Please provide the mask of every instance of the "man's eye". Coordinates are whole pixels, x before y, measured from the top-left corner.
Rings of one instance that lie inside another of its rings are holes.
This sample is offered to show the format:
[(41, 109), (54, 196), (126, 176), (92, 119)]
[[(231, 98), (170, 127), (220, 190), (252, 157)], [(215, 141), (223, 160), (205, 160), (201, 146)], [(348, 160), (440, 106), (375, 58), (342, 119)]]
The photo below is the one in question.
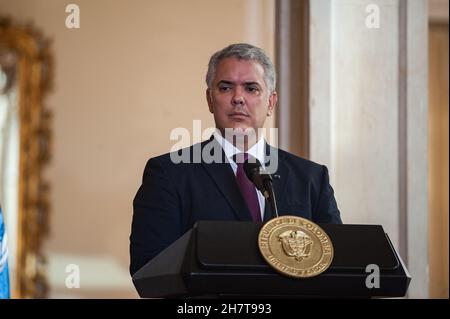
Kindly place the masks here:
[(247, 87), (247, 91), (250, 92), (257, 92), (259, 91), (258, 87), (257, 87), (249, 86), (251, 87)]
[(221, 86), (220, 88), (219, 86), (219, 90), (225, 92), (230, 90), (230, 87), (225, 86)]

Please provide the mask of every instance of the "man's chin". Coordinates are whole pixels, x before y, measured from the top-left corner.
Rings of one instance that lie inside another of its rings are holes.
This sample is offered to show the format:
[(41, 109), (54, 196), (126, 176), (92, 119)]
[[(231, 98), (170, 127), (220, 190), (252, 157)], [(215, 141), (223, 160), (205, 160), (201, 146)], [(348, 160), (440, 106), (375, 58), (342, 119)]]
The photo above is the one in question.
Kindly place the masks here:
[(238, 134), (250, 134), (256, 131), (255, 130), (253, 127), (252, 127), (248, 125), (233, 125), (235, 126), (225, 128), (225, 132), (230, 131), (231, 133)]
[(226, 137), (227, 136), (243, 137), (252, 138), (256, 138), (258, 133), (253, 127), (245, 126), (236, 126), (238, 127), (225, 128), (224, 132)]

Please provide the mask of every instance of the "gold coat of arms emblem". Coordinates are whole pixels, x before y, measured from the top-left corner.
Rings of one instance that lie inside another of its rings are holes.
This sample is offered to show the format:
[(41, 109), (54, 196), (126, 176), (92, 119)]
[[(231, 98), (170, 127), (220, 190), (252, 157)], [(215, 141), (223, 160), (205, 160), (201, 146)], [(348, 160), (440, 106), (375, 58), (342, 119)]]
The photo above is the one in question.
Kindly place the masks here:
[(258, 239), (258, 243), (260, 251), (264, 259), (277, 271), (288, 276), (298, 278), (303, 278), (317, 276), (328, 268), (331, 264), (334, 253), (332, 242), (326, 232), (316, 224), (306, 219), (295, 216), (281, 216), (269, 221), (261, 228)]

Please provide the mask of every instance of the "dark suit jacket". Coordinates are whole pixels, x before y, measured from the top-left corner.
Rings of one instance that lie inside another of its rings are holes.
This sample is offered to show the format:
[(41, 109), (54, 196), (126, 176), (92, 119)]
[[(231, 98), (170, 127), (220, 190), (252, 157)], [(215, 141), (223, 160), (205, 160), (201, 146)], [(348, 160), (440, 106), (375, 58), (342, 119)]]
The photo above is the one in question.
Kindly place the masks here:
[[(134, 210), (130, 240), (130, 254), (131, 258), (130, 273), (133, 274), (150, 260), (189, 230), (198, 220), (225, 220), (252, 221), (251, 214), (238, 188), (233, 170), (227, 161), (222, 148), (220, 148), (222, 161), (218, 163), (185, 163), (173, 164), (169, 153), (150, 159), (145, 167), (143, 180), (133, 202)], [(330, 186), (327, 168), (278, 149), (278, 168), (276, 173), (279, 177), (274, 179), (273, 184), (278, 206), (279, 215), (295, 215), (306, 218), (317, 223), (342, 223), (332, 187)], [(209, 143), (218, 143), (212, 138), (202, 143), (194, 145), (181, 151), (189, 151), (191, 160), (195, 149), (202, 149)], [(266, 204), (264, 220), (268, 220), (271, 216), (270, 205)], [(265, 153), (277, 150), (267, 145)]]

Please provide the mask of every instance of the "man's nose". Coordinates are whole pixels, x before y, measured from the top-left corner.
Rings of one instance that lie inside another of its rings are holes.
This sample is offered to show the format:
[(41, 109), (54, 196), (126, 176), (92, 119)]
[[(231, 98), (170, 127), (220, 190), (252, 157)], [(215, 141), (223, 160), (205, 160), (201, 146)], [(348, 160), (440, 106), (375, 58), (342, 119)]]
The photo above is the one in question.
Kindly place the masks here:
[(232, 104), (235, 106), (240, 105), (244, 105), (245, 101), (242, 93), (241, 90), (237, 89), (236, 89), (232, 98)]

